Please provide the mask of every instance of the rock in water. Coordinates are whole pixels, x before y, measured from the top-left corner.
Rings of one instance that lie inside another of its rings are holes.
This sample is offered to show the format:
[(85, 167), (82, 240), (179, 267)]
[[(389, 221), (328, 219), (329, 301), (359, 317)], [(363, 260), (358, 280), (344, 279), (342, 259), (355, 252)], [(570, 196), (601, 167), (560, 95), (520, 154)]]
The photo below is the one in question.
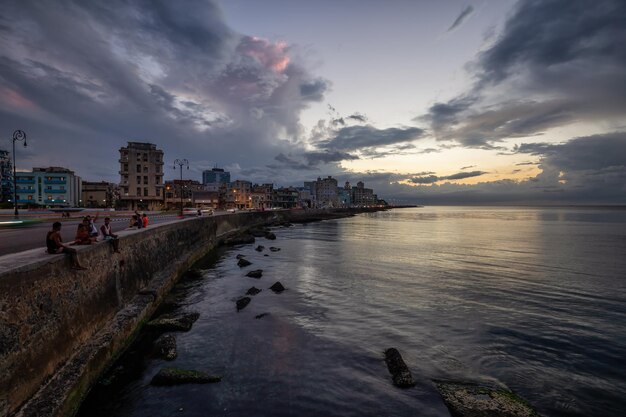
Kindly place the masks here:
[(470, 383), (438, 381), (436, 384), (438, 390), (450, 412), (453, 416), (468, 417), (539, 417), (537, 413), (527, 402), (510, 391), (502, 389), (497, 389)]
[(265, 234), (265, 238), (270, 240), (274, 240), (276, 239), (276, 235), (274, 233), (270, 232), (269, 232)]
[(177, 348), (176, 339), (173, 335), (167, 334), (158, 338), (155, 342), (155, 348), (161, 357), (167, 360), (174, 360), (177, 356)]
[(273, 252), (277, 252), (281, 250), (281, 248), (275, 247), (270, 247), (269, 250)]
[(262, 245), (258, 245), (255, 249), (256, 251), (260, 252), (264, 250), (266, 248)]
[(245, 275), (248, 277), (257, 278), (257, 279), (262, 277), (263, 270), (259, 269), (257, 270), (250, 271)]
[(390, 348), (385, 351), (385, 361), (393, 380), (394, 385), (404, 388), (414, 386), (415, 384), (409, 369), (397, 349), (393, 348)]
[(224, 243), (231, 246), (243, 244), (248, 244), (253, 243), (255, 242), (255, 238), (253, 235), (249, 234), (242, 234), (235, 236), (225, 239)]
[(261, 292), (262, 290), (257, 288), (253, 286), (247, 290), (246, 295), (255, 295)]
[(251, 265), (252, 263), (244, 258), (240, 258), (238, 261), (237, 265), (241, 268), (241, 267), (245, 267)]
[(260, 319), (264, 317), (269, 315), (269, 313), (262, 313), (260, 314), (255, 316), (255, 319)]
[(153, 378), (151, 382), (152, 385), (161, 386), (177, 385), (181, 384), (196, 383), (202, 384), (205, 383), (212, 383), (221, 381), (221, 377), (217, 376), (211, 376), (204, 372), (193, 370), (187, 370), (176, 368), (162, 368)]
[(238, 260), (246, 257), (244, 256), (246, 255), (241, 254), (237, 254), (236, 256), (236, 260), (237, 258)]
[(285, 287), (278, 281), (269, 288), (276, 293), (280, 293), (284, 291), (285, 289)]
[(195, 312), (187, 313), (181, 315), (165, 314), (145, 324), (150, 328), (162, 331), (187, 331), (191, 329), (192, 325), (199, 317), (199, 313)]
[(255, 237), (261, 237), (265, 236), (265, 234), (269, 232), (269, 229), (265, 228), (255, 228), (249, 230), (248, 233)]
[(250, 303), (251, 299), (248, 297), (243, 297), (239, 299), (236, 302), (237, 311), (239, 311), (243, 309)]

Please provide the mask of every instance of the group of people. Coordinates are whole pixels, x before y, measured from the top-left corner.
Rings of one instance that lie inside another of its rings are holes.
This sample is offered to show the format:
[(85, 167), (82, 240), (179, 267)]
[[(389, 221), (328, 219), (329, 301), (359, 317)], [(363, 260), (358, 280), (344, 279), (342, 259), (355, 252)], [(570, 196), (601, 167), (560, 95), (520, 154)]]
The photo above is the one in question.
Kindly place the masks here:
[[(118, 235), (112, 232), (110, 217), (105, 217), (104, 222), (98, 230), (96, 223), (99, 213), (93, 218), (89, 215), (85, 216), (77, 228), (75, 240), (68, 245), (63, 242), (60, 231), (62, 226), (62, 222), (54, 222), (52, 226), (52, 230), (47, 233), (46, 242), (47, 252), (50, 254), (59, 254), (63, 253), (69, 255), (71, 259), (73, 269), (80, 270), (87, 269), (80, 265), (77, 257), (77, 253), (76, 249), (69, 247), (76, 245), (89, 245), (98, 241), (99, 235), (102, 235), (102, 239), (111, 243), (115, 253), (119, 253), (119, 244)], [(140, 214), (136, 210), (130, 221), (128, 229), (138, 229), (147, 227), (149, 223), (148, 216), (144, 213)]]

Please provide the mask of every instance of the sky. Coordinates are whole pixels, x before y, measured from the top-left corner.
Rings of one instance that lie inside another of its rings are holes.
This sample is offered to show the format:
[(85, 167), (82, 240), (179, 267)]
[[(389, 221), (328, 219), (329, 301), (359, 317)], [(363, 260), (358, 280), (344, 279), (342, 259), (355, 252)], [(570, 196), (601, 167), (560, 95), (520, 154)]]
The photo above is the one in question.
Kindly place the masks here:
[(23, 170), (49, 165), (69, 167), (85, 180), (119, 182), (119, 149), (129, 141), (153, 142), (165, 153), (166, 179), (178, 176), (172, 161), (185, 157), (191, 164), (184, 177), (200, 180), (202, 170), (218, 166), (231, 171), (231, 178), (287, 186), (331, 175), (342, 183), (362, 181), (390, 202), (400, 204), (626, 204), (626, 3), (622, 0), (500, 0), (484, 1), (264, 0), (154, 0), (60, 1), (0, 0), (0, 148), (11, 149), (11, 133), (18, 128), (27, 133), (28, 146), (17, 150), (17, 168)]

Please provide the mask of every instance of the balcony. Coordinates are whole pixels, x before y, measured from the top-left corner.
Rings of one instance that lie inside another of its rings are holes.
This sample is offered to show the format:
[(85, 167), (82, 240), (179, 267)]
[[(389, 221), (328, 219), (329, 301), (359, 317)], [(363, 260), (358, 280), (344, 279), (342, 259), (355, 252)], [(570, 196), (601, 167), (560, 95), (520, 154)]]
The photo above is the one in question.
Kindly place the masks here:
[(36, 190), (32, 189), (18, 189), (20, 188), (16, 189), (16, 193), (19, 194), (30, 194), (35, 193)]
[(66, 184), (66, 180), (49, 180), (45, 179), (44, 182), (44, 184), (49, 185), (64, 185)]
[(16, 181), (17, 184), (34, 184), (36, 180), (32, 179), (17, 178)]
[(46, 194), (59, 193), (65, 193), (69, 192), (67, 190), (55, 189), (47, 189), (42, 191)]

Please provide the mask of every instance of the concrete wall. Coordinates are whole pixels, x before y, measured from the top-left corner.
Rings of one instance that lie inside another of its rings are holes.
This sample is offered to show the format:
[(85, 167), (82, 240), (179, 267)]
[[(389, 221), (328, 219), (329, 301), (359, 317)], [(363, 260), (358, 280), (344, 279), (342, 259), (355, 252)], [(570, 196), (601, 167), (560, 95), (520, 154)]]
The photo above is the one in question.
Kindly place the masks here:
[(216, 245), (226, 235), (251, 226), (278, 220), (294, 221), (319, 219), (329, 215), (344, 215), (351, 210), (320, 210), (243, 213), (231, 215), (185, 219), (164, 223), (146, 229), (120, 232), (120, 254), (114, 254), (110, 245), (104, 242), (91, 246), (77, 247), (80, 261), (89, 271), (74, 271), (69, 268), (69, 260), (63, 255), (48, 255), (42, 248), (0, 258), (0, 416), (56, 416), (72, 414), (91, 385), (123, 349), (143, 322), (150, 316), (181, 274)]

